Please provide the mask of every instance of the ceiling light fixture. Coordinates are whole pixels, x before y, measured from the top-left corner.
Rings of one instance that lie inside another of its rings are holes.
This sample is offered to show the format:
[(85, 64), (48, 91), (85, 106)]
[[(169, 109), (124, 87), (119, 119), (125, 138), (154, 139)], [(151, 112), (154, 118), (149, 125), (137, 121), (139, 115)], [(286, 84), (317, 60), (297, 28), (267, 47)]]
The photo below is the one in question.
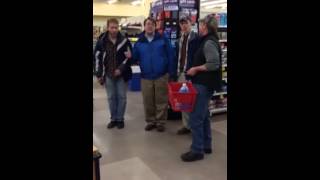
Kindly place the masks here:
[(226, 9), (227, 8), (227, 4), (218, 4), (220, 5), (215, 5), (205, 6), (205, 9), (210, 9), (217, 8)]
[(140, 0), (136, 0), (130, 3), (134, 6), (136, 6), (142, 4), (142, 2)]
[(216, 1), (213, 1), (201, 3), (202, 8), (203, 6), (212, 5), (222, 4), (227, 3), (227, 0), (220, 0)]
[(118, 2), (118, 0), (108, 0), (107, 2), (108, 4), (112, 4)]

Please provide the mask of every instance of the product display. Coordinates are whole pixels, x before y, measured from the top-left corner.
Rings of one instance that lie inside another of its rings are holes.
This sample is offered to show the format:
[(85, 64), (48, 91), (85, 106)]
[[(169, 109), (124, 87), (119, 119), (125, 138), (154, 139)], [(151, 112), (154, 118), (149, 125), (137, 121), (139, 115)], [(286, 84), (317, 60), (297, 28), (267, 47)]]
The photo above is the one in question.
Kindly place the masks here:
[(156, 17), (157, 24), (156, 28), (158, 32), (163, 33), (167, 37), (168, 37), (173, 47), (175, 48), (176, 41), (178, 40), (180, 32), (179, 21), (182, 17), (190, 17), (190, 18), (192, 22), (192, 29), (196, 32), (198, 32), (198, 24), (196, 23), (198, 18), (199, 18), (199, 9), (197, 3), (197, 1), (193, 0), (157, 0), (152, 3), (151, 8), (150, 16), (152, 17)]

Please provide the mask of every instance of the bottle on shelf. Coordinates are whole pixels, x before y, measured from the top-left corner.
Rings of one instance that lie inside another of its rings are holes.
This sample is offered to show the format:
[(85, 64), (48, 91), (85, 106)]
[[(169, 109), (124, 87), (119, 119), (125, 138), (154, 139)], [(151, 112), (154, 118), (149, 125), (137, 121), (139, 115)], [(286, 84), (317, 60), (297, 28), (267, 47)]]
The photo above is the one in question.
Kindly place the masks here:
[(189, 90), (186, 83), (183, 83), (179, 91), (181, 93), (188, 93), (189, 91)]

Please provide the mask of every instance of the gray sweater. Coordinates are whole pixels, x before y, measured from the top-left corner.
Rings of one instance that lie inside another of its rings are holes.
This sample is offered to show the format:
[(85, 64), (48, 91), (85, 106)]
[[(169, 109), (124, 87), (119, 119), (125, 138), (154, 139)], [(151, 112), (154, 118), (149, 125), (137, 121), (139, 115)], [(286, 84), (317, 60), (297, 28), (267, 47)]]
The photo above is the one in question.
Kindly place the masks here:
[(206, 60), (206, 63), (204, 64), (208, 70), (209, 71), (215, 71), (219, 68), (220, 64), (219, 57), (219, 52), (218, 47), (214, 41), (210, 40), (208, 40), (205, 44), (203, 49)]

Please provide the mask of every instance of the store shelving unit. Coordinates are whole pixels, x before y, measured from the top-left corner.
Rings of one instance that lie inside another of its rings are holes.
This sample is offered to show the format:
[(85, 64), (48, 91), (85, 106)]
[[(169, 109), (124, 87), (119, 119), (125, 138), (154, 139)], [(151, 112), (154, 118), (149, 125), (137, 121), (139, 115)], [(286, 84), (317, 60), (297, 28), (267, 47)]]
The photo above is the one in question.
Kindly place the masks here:
[(227, 95), (227, 92), (221, 92), (217, 93), (214, 93), (213, 96), (216, 96)]
[[(227, 91), (225, 90), (221, 92), (215, 92), (212, 96), (209, 107), (210, 116), (212, 116), (215, 114), (226, 113), (227, 111)], [(221, 43), (222, 51), (222, 69), (223, 73), (222, 71), (223, 78), (222, 76), (223, 83), (227, 86), (227, 27), (225, 26), (218, 28), (219, 40), (220, 38), (219, 42)]]
[(223, 113), (227, 112), (227, 107), (222, 107), (224, 108), (217, 108), (212, 110), (214, 111), (210, 112), (210, 116), (212, 116), (214, 114)]

